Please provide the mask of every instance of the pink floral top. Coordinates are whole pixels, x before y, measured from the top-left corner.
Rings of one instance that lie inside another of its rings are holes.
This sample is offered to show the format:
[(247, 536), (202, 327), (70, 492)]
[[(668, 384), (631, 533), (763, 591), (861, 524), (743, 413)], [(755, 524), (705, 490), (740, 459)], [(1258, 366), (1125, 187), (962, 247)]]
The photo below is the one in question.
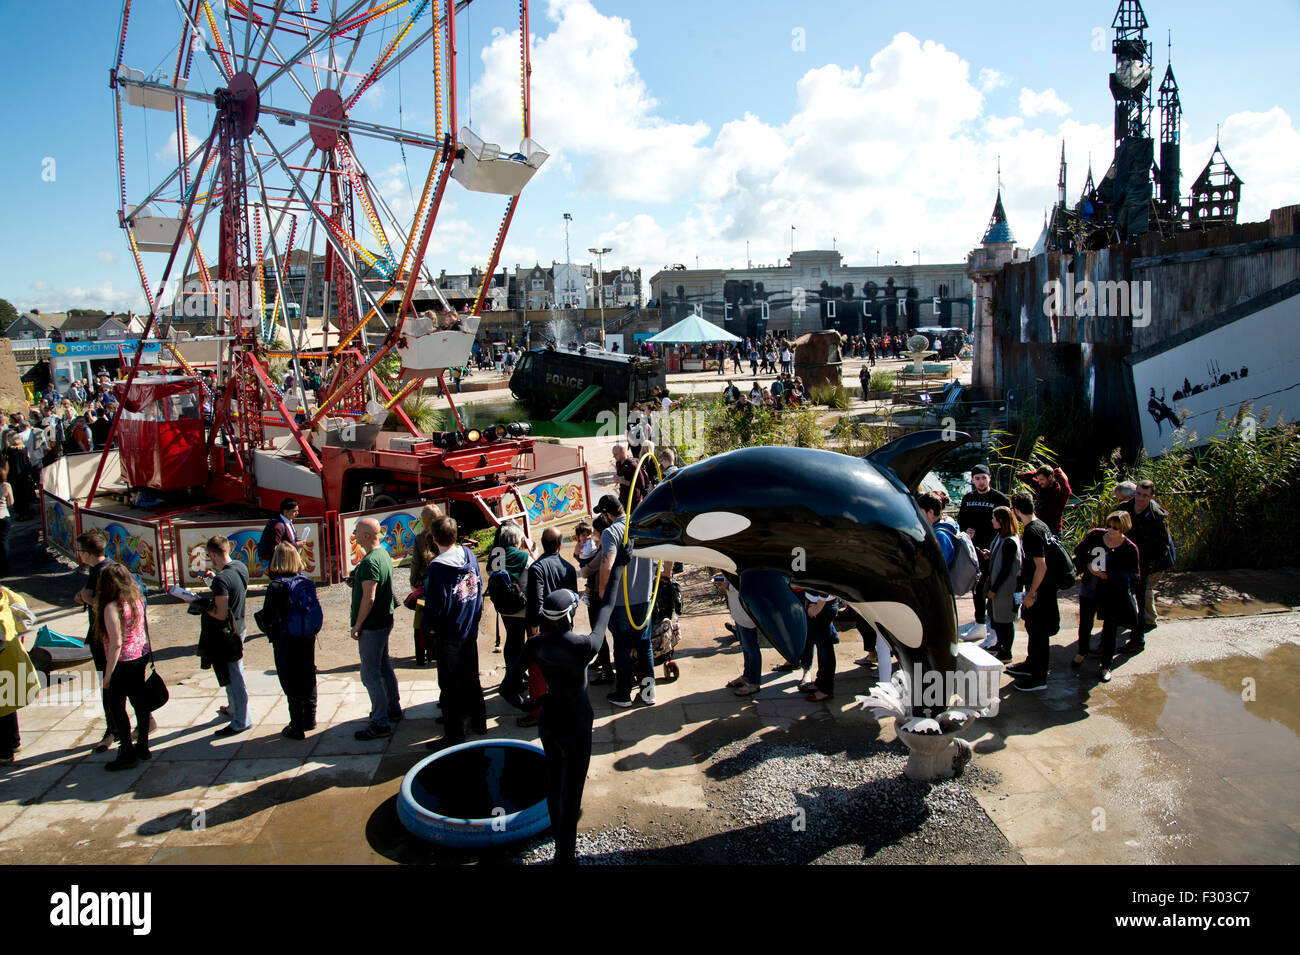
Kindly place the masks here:
[(137, 660), (144, 655), (147, 645), (147, 639), (145, 623), (146, 614), (143, 607), (139, 605), (123, 604), (123, 610), (125, 625), (122, 634), (122, 649), (119, 657), (121, 661)]

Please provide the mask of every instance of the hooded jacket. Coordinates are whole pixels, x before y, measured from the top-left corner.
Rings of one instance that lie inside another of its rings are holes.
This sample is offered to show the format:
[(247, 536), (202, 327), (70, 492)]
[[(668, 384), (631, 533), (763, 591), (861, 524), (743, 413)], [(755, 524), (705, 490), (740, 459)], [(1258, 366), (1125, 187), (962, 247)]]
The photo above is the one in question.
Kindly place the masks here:
[(482, 609), (484, 587), (477, 560), (467, 546), (458, 545), (436, 556), (430, 563), (426, 579), (422, 623), (423, 629), (435, 639), (467, 640), (476, 638)]

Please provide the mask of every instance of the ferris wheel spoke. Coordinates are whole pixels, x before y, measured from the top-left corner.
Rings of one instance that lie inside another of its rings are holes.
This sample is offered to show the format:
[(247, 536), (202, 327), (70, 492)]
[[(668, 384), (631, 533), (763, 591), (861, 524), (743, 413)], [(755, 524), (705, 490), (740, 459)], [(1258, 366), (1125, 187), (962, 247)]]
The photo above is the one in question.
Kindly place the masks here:
[(373, 77), (371, 84), (378, 82), (394, 70), (403, 60), (422, 47), (424, 43), (434, 32), (439, 21), (435, 18), (435, 25), (428, 28), (413, 41), (402, 49), (398, 54), (390, 59)]
[[(228, 80), (233, 74), (233, 64), (228, 62), (221, 37), (220, 31), (207, 0), (203, 0), (202, 5), (213, 40), (212, 44), (205, 43), (203, 47), (224, 79)], [(197, 35), (202, 36), (202, 29), (196, 17), (192, 17), (180, 0), (175, 0), (176, 5), (185, 19), (189, 22)]]
[[(352, 92), (345, 100), (345, 108), (350, 109), (371, 85), (378, 81), (383, 67), (429, 5), (433, 0), (419, 0), (419, 4), (410, 15), (405, 24), (381, 52), (375, 62)], [(436, 7), (433, 19), (437, 23)]]
[(299, 182), (294, 179), (286, 161), (259, 125), (256, 130), (273, 154), (281, 167), (293, 182), (293, 189), (312, 212), (314, 218), (321, 219), (326, 239), (334, 249), (341, 263), (351, 276), (355, 287), (369, 300), (372, 310), (386, 326), (390, 326), (380, 304), (362, 280), (358, 270), (354, 264), (347, 248), (333, 233), (327, 218), (322, 217), (317, 206), (308, 199)]
[(369, 0), (356, 0), (351, 5), (342, 15), (333, 17), (329, 25), (323, 28), (315, 37), (309, 38), (305, 44), (289, 58), (280, 57), (280, 64), (276, 71), (258, 84), (259, 92), (265, 91), (266, 87), (288, 71), (294, 66), (301, 62), (304, 56), (314, 50), (325, 40), (331, 38), (341, 19), (345, 20)]
[[(268, 26), (258, 28), (263, 33), (261, 45), (258, 50), (256, 61), (249, 68), (247, 55), (245, 62), (245, 70), (255, 77), (263, 61), (268, 44), (278, 24), (279, 19), (283, 11), (283, 7), (286, 0), (277, 0)], [(250, 33), (253, 28), (251, 22), (249, 25)]]

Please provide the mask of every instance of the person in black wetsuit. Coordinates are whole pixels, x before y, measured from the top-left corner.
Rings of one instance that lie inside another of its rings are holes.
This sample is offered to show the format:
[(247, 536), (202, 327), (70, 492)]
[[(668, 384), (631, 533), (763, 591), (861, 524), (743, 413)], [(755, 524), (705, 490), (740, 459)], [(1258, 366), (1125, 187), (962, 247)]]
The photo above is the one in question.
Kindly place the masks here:
[[(606, 598), (593, 623), (591, 633), (575, 633), (573, 623), (580, 601), (576, 592), (562, 588), (547, 595), (541, 609), (540, 634), (529, 639), (503, 679), (499, 693), (510, 704), (525, 711), (541, 707), (539, 732), (547, 762), (547, 800), (555, 841), (555, 864), (568, 865), (576, 863), (576, 833), (583, 791), (591, 753), (593, 713), (589, 698), (587, 668), (604, 641), (605, 631), (617, 601)], [(536, 700), (520, 698), (524, 674), (531, 663), (540, 666), (548, 691)]]

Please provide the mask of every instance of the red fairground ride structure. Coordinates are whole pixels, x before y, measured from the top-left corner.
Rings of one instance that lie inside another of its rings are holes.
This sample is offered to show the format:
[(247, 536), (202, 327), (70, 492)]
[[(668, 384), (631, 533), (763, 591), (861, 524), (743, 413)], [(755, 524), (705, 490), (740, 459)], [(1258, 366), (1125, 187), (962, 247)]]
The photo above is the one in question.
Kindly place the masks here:
[[(528, 1), (518, 2), (521, 139), (518, 152), (507, 153), (457, 124), (457, 18), (468, 18), (471, 0), (175, 0), (125, 1), (111, 82), (118, 135), (119, 217), (149, 305), (145, 339), (157, 330), (175, 265), (182, 264), (169, 315), (209, 315), (222, 346), (213, 377), (200, 375), (170, 338), (162, 341), (173, 375), (140, 376), (143, 348), (136, 349), (106, 443), (117, 437), (127, 486), (177, 491), (181, 473), (207, 479), (184, 490), (220, 502), (247, 502), (274, 509), (285, 494), (298, 497), (308, 517), (436, 497), (468, 505), (495, 524), (511, 473), (523, 471), (533, 448), (526, 425), (505, 423), (481, 432), (465, 428), (453, 403), (454, 430), (421, 435), (402, 404), (423, 383), (467, 362), (484, 303), (521, 190), (548, 156), (531, 138)], [(471, 309), (456, 314), (429, 277), (423, 261), (450, 178), (471, 192), (509, 197)], [(406, 169), (407, 150), (431, 156), (418, 202), (407, 171), (407, 226), (366, 172), (365, 162), (382, 169), (390, 187)], [(407, 92), (418, 86), (422, 122), (404, 128), (403, 63)], [(312, 407), (303, 388), (306, 362), (319, 363), (325, 374)], [(400, 378), (386, 380), (379, 363), (394, 353), (401, 358)], [(200, 111), (210, 130), (199, 142), (191, 138), (190, 123)], [(395, 79), (398, 90), (396, 124), (382, 110)], [(93, 505), (109, 452), (104, 450), (85, 506)], [(152, 276), (145, 257), (166, 254), (160, 275)], [(152, 75), (123, 66), (127, 55), (143, 66), (159, 63)], [(271, 362), (287, 362), (283, 389), (272, 372)], [(312, 333), (305, 314), (318, 309), (321, 330)], [(195, 404), (210, 410), (196, 427), (190, 408)], [(406, 432), (382, 430), (391, 412)], [(146, 185), (128, 192), (128, 171)], [(148, 446), (147, 435), (164, 435), (162, 445)], [(434, 310), (418, 313), (420, 299)]]

